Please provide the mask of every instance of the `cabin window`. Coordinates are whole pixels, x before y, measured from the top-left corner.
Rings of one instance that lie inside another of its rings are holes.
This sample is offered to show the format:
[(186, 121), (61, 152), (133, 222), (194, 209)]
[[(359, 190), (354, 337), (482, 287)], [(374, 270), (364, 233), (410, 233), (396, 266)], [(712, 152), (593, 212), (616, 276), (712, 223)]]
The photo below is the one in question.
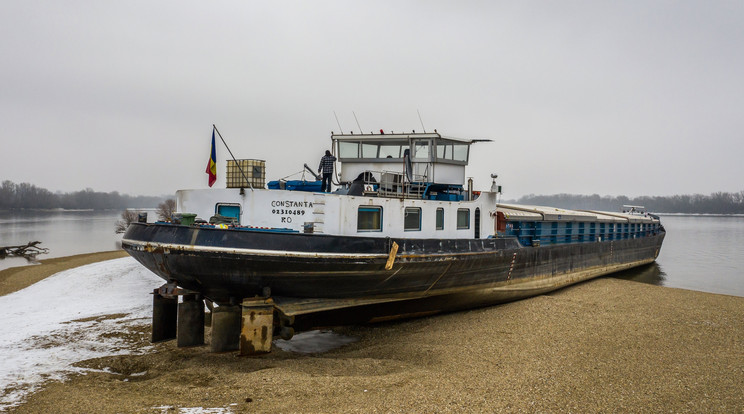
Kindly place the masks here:
[(406, 207), (404, 217), (404, 231), (421, 231), (421, 209), (416, 207)]
[(378, 145), (374, 144), (362, 143), (362, 158), (378, 158)]
[(450, 160), (452, 156), (452, 152), (451, 145), (448, 145), (440, 143), (436, 146), (437, 159), (445, 159), (448, 155)]
[(436, 150), (437, 158), (443, 160), (453, 160), (454, 155), (453, 144), (437, 143)]
[(444, 228), (444, 209), (442, 208), (437, 208), (436, 213), (436, 230), (443, 230)]
[(379, 158), (402, 158), (401, 151), (401, 145), (381, 145), (379, 151)]
[(457, 229), (469, 229), (470, 227), (470, 210), (468, 209), (458, 209), (457, 214)]
[(218, 203), (216, 206), (215, 211), (217, 215), (234, 218), (239, 225), (240, 219), (241, 208), (240, 204), (230, 203)]
[(339, 142), (339, 158), (359, 158), (359, 142)]
[(422, 159), (429, 160), (429, 141), (415, 141), (414, 144), (414, 148), (413, 159)]
[(469, 149), (467, 144), (457, 144), (453, 145), (453, 159), (456, 161), (462, 161), (467, 162), (468, 160), (468, 151)]
[(358, 215), (357, 228), (358, 232), (365, 232), (382, 231), (382, 207), (376, 206), (360, 206), (358, 209)]

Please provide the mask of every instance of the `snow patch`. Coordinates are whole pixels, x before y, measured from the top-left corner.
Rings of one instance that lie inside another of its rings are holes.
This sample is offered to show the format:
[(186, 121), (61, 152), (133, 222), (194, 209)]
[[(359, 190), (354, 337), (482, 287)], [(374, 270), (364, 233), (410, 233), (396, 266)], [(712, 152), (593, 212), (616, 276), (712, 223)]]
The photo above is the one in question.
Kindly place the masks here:
[(71, 366), (77, 362), (93, 358), (146, 352), (149, 348), (134, 348), (124, 340), (110, 333), (125, 332), (134, 326), (150, 323), (152, 302), (152, 297), (149, 293), (164, 282), (132, 258), (123, 258), (91, 264), (58, 273), (22, 290), (0, 297), (0, 354), (4, 357), (0, 368), (0, 412), (18, 405), (46, 380), (63, 380), (71, 373), (87, 372), (92, 370)]

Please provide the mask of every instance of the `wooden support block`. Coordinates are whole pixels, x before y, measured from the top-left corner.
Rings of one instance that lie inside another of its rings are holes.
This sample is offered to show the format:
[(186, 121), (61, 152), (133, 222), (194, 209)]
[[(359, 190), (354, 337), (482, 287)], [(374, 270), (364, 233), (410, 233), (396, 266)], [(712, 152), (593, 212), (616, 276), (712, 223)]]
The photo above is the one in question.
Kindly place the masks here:
[(240, 355), (245, 356), (253, 355), (270, 352), (273, 338), (273, 324), (274, 304), (271, 298), (256, 298), (244, 300), (242, 304), (242, 324), (240, 342)]

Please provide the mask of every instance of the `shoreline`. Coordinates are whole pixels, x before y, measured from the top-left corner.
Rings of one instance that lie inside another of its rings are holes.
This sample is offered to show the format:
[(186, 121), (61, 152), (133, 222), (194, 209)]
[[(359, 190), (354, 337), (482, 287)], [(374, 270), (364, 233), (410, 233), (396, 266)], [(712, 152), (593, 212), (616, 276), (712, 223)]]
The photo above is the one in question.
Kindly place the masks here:
[(115, 250), (111, 251), (79, 254), (77, 255), (54, 258), (40, 260), (40, 264), (36, 265), (17, 266), (6, 269), (0, 270), (0, 297), (27, 287), (56, 273), (89, 264), (128, 256), (124, 250)]

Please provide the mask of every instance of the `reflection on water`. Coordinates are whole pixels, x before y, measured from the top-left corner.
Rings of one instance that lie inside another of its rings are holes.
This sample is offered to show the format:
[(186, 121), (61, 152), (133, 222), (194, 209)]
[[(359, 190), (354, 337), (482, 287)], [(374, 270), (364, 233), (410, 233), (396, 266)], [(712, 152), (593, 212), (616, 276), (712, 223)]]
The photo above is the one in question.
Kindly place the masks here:
[(616, 274), (621, 278), (671, 287), (744, 297), (744, 252), (741, 247), (744, 243), (744, 216), (662, 216), (661, 221), (667, 232), (661, 251), (656, 263), (649, 266), (644, 266)]
[(665, 285), (666, 275), (662, 270), (658, 263), (654, 262), (637, 268), (623, 271), (613, 274), (613, 277), (621, 279), (628, 280), (661, 286)]
[[(0, 211), (0, 246), (17, 245), (24, 245), (31, 241), (41, 241), (40, 247), (48, 248), (50, 253), (38, 255), (37, 260), (43, 260), (49, 258), (68, 256), (78, 254), (113, 250), (117, 249), (121, 236), (114, 233), (115, 222), (120, 219), (121, 212), (111, 211), (77, 211), (53, 210), (51, 211)], [(0, 270), (11, 267), (35, 263), (20, 257), (10, 257), (0, 261)]]

